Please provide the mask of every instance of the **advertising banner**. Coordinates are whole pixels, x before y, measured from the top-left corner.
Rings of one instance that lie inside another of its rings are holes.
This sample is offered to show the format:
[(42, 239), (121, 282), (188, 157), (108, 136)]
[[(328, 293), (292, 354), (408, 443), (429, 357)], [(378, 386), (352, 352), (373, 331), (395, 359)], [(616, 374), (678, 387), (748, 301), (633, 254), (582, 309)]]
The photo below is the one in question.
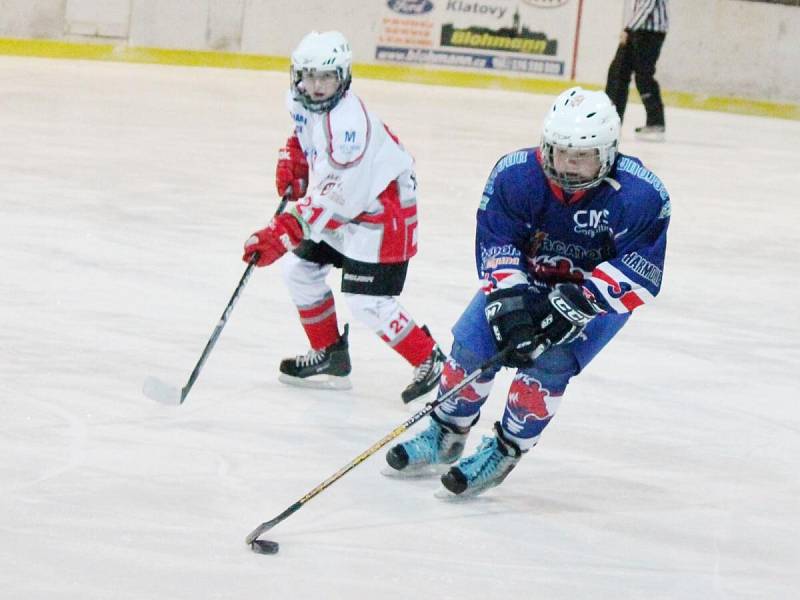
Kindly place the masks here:
[(448, 68), (523, 74), (539, 77), (568, 78), (572, 76), (572, 68), (582, 0), (384, 0), (375, 53), (376, 62), (440, 66)]

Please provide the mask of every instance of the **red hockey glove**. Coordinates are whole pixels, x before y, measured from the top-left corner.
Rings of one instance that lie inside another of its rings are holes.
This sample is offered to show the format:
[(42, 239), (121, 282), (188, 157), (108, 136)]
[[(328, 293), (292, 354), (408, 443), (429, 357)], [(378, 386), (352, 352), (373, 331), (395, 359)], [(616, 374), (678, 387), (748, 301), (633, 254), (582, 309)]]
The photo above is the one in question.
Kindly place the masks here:
[(291, 200), (297, 200), (305, 195), (309, 171), (308, 164), (302, 149), (296, 136), (291, 136), (287, 141), (285, 146), (279, 150), (279, 157), (276, 168), (276, 187), (279, 195), (283, 197), (290, 185), (292, 189)]
[(254, 255), (258, 252), (257, 266), (261, 267), (270, 265), (288, 251), (297, 247), (303, 238), (303, 232), (300, 222), (291, 213), (283, 213), (276, 216), (267, 227), (256, 232), (245, 242), (243, 260), (249, 263)]

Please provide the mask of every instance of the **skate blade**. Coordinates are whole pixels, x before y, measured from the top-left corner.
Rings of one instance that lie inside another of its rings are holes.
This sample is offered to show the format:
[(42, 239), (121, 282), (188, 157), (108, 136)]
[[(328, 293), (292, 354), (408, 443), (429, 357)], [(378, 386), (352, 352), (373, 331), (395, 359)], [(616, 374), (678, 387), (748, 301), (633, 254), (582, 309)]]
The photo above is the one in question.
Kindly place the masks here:
[(476, 491), (466, 490), (460, 494), (455, 494), (444, 487), (442, 487), (434, 493), (434, 497), (442, 501), (450, 503), (457, 503), (468, 502), (474, 499), (489, 488)]
[(408, 412), (414, 413), (419, 411), (424, 405), (428, 403), (436, 390), (435, 388), (425, 393), (409, 400), (402, 399), (405, 407), (407, 408)]
[(440, 476), (446, 472), (450, 467), (450, 465), (423, 465), (415, 467), (408, 467), (402, 470), (397, 470), (391, 467), (386, 466), (381, 470), (381, 474), (389, 478), (396, 479), (422, 479)]
[(160, 403), (172, 406), (179, 406), (182, 402), (182, 394), (181, 390), (174, 386), (170, 385), (155, 377), (149, 376), (145, 378), (142, 391), (145, 396)]
[(314, 377), (300, 378), (295, 377), (282, 373), (279, 377), (279, 381), (288, 385), (316, 389), (341, 390), (347, 390), (352, 388), (352, 384), (347, 376), (341, 377), (336, 376), (322, 375)]

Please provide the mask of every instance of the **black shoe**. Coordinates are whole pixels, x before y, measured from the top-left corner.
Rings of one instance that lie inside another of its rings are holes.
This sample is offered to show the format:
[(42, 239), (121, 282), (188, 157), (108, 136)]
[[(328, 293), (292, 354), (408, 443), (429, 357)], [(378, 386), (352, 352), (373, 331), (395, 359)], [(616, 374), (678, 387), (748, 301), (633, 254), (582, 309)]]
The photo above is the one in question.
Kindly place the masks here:
[(350, 389), (352, 385), (347, 377), (351, 371), (351, 364), (348, 349), (348, 339), (349, 328), (347, 323), (338, 341), (322, 350), (311, 350), (305, 355), (301, 355), (282, 360), (280, 367), (281, 374), (278, 380), (291, 385), (329, 389)]
[(404, 403), (408, 403), (426, 394), (438, 386), (441, 376), (446, 357), (439, 348), (438, 345), (434, 345), (431, 353), (425, 361), (415, 368), (413, 381), (406, 387), (402, 393), (402, 399)]

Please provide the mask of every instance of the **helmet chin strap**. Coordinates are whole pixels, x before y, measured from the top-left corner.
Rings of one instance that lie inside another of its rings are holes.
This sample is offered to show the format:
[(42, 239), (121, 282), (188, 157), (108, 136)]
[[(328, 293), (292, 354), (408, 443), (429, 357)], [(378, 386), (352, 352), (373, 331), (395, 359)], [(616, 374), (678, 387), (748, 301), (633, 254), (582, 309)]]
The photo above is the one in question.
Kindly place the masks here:
[(315, 101), (312, 95), (298, 79), (295, 79), (296, 75), (292, 73), (293, 80), (292, 84), (295, 100), (299, 101), (305, 108), (312, 112), (319, 114), (330, 112), (346, 94), (350, 87), (352, 77), (348, 74), (335, 93), (330, 97), (320, 101)]

